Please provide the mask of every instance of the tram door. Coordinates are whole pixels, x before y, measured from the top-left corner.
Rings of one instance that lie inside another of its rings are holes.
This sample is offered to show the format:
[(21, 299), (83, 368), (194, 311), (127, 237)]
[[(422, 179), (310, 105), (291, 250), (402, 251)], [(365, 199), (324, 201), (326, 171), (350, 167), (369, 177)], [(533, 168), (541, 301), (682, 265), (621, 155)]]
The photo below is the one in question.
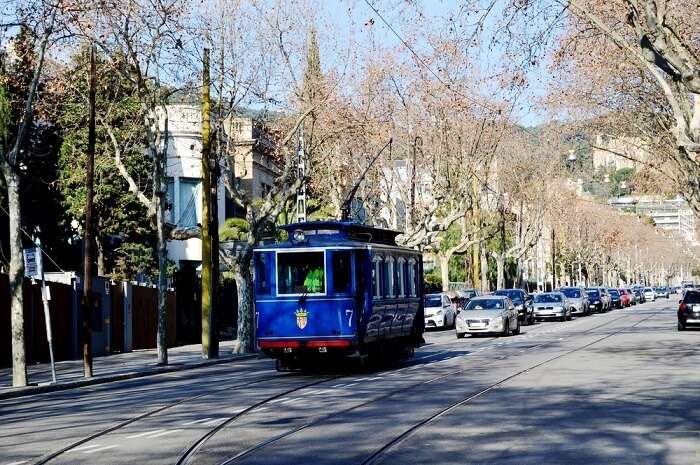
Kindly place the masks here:
[(355, 306), (358, 317), (357, 322), (358, 333), (357, 338), (358, 341), (363, 341), (364, 339), (367, 321), (369, 316), (371, 284), (371, 270), (369, 267), (369, 250), (356, 250), (354, 263), (355, 267)]

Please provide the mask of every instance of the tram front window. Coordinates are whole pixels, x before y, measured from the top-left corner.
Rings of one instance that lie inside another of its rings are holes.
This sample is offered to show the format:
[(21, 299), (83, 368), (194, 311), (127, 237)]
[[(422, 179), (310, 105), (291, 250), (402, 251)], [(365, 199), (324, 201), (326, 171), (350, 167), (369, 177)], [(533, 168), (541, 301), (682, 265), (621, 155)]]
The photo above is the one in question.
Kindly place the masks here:
[(325, 293), (325, 274), (324, 253), (321, 251), (317, 252), (283, 252), (277, 254), (277, 269), (278, 295), (310, 294), (321, 293)]

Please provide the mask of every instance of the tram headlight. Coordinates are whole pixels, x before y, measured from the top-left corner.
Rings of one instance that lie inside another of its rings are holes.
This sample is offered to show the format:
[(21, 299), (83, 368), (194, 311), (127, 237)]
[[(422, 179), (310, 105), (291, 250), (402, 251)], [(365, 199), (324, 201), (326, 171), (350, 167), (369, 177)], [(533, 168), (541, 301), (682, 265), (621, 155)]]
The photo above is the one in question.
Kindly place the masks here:
[(298, 229), (293, 232), (292, 237), (294, 242), (301, 242), (305, 241), (305, 234), (303, 230)]

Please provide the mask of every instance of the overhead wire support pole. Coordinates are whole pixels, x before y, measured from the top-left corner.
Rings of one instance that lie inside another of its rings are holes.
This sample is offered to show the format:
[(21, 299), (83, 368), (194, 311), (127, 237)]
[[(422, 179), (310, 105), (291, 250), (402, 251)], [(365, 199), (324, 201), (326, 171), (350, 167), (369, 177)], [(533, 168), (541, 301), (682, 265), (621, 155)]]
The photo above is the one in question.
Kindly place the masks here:
[(86, 177), (86, 203), (84, 245), (84, 259), (83, 264), (84, 276), (82, 328), (82, 344), (84, 377), (89, 378), (93, 377), (92, 343), (91, 324), (94, 310), (93, 291), (93, 242), (94, 238), (93, 227), (94, 165), (95, 146), (96, 138), (95, 130), (96, 70), (95, 45), (91, 43), (90, 52), (89, 99), (88, 140), (87, 146)]
[(306, 182), (307, 170), (307, 163), (304, 144), (305, 145), (303, 125), (300, 125), (298, 132), (297, 163), (297, 172), (298, 178), (303, 180), (303, 181), (297, 192), (296, 207), (296, 223), (307, 222)]

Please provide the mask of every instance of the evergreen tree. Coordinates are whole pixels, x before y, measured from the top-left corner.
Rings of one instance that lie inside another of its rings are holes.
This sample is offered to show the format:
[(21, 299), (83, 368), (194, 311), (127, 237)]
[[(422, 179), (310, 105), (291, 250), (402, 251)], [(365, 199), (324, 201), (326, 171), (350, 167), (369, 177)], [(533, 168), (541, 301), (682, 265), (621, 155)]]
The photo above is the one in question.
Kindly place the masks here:
[[(107, 61), (97, 58), (97, 91), (96, 110), (97, 116), (95, 166), (95, 195), (94, 200), (98, 274), (109, 275), (115, 279), (130, 279), (137, 273), (153, 274), (154, 242), (153, 229), (146, 209), (133, 193), (129, 192), (128, 185), (117, 169), (112, 142), (107, 131), (108, 126), (122, 146), (122, 160), (132, 177), (147, 191), (150, 184), (150, 161), (145, 152), (145, 131), (142, 125), (141, 108), (135, 94), (135, 87), (119, 73), (115, 72)], [(62, 81), (71, 84), (65, 90), (58, 116), (63, 138), (60, 150), (58, 185), (62, 204), (67, 214), (67, 221), (76, 220), (82, 224), (85, 214), (85, 165), (86, 161), (88, 108), (86, 104), (88, 89), (89, 49), (83, 49), (74, 58)]]

